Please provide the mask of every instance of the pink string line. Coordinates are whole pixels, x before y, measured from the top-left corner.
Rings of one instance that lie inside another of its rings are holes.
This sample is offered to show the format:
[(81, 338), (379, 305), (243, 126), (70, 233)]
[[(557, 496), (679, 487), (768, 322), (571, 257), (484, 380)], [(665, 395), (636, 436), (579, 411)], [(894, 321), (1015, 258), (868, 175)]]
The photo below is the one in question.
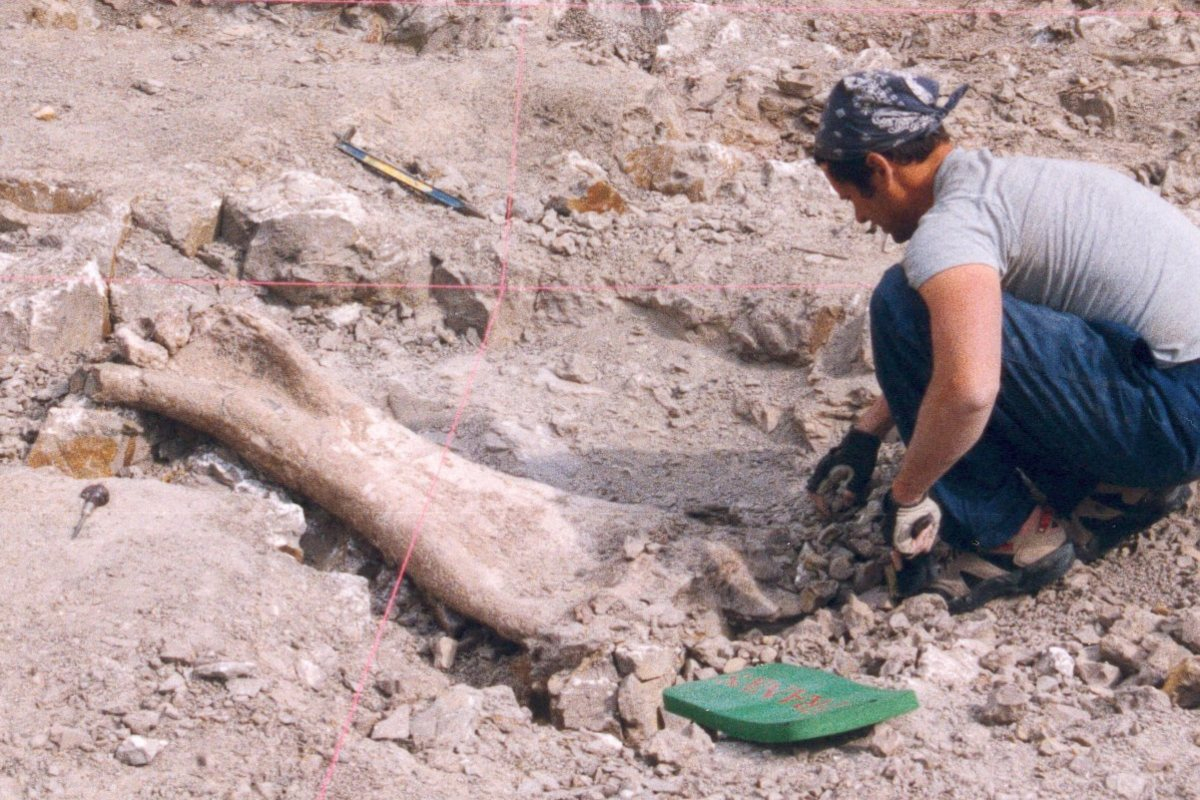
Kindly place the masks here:
[[(1200, 17), (1200, 11), (1132, 9), (1019, 9), (954, 7), (906, 8), (875, 6), (836, 8), (822, 6), (752, 5), (747, 4), (711, 5), (696, 3), (664, 3), (656, 7), (663, 11), (684, 11), (701, 8), (711, 12), (758, 14), (786, 14), (827, 16), (955, 16), (974, 15), (1041, 18), (1083, 18), (1087, 17), (1138, 18), (1165, 17)], [(544, 2), (540, 0), (494, 0), (439, 2), (435, 0), (211, 0), (204, 5), (215, 6), (260, 3), (268, 5), (363, 6), (436, 7), (526, 9), (542, 8), (587, 10), (606, 9), (645, 11), (653, 7), (630, 2), (591, 3), (581, 2)]]
[[(335, 772), (339, 758), (375, 660), (401, 584), (430, 508), (435, 497), (441, 476), (466, 407), (470, 401), (477, 375), (485, 356), (500, 307), (500, 302), (490, 314), (472, 365), (463, 394), (459, 402), (422, 508), (391, 589), (385, 609), (378, 624), (373, 642), (363, 668), (347, 714), (317, 796), (319, 800), (324, 799)], [(522, 25), (519, 36), (514, 85), (514, 104), (508, 190), (501, 248), (501, 264), (498, 299), (503, 301), (508, 273), (508, 261), (517, 168), (518, 138), (525, 64), (525, 29)]]
[[(444, 284), (348, 282), (268, 281), (222, 279), (123, 278), (122, 276), (105, 279), (106, 284), (128, 286), (153, 286), (176, 285), (225, 288), (248, 287), (322, 288), (494, 292), (508, 294), (531, 293), (640, 293), (662, 291), (682, 291), (708, 293), (760, 291), (836, 290), (852, 290), (872, 288), (873, 284), (858, 281), (820, 282), (739, 283), (721, 284), (695, 283), (559, 285), (551, 284)], [(82, 280), (77, 276), (28, 275), (24, 276), (0, 276), (0, 283), (72, 283)]]

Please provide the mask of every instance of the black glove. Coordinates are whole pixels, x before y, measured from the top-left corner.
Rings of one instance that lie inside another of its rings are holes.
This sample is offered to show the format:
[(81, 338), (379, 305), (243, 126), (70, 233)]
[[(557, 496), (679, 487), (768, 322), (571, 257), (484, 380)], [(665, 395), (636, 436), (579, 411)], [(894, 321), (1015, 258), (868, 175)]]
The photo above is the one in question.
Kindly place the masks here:
[(806, 485), (808, 491), (824, 498), (831, 512), (840, 513), (865, 505), (869, 492), (868, 487), (874, 471), (881, 439), (871, 434), (851, 428), (839, 443), (820, 459)]

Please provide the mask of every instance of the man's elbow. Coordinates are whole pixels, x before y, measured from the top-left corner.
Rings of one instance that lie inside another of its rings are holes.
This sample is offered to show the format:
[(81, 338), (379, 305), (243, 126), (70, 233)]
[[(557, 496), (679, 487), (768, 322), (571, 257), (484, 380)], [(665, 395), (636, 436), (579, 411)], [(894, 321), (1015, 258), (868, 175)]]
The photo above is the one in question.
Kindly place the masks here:
[(981, 415), (989, 415), (996, 401), (1000, 387), (998, 380), (974, 379), (972, 380), (961, 380), (949, 382), (939, 394), (944, 404), (960, 414)]

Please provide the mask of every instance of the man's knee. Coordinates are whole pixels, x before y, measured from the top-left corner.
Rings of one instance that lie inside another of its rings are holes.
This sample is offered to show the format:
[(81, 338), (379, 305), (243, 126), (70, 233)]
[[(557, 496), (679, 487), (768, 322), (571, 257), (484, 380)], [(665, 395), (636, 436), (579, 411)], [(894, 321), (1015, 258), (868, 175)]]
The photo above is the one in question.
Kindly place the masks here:
[(869, 307), (871, 327), (876, 330), (892, 330), (898, 325), (911, 325), (917, 321), (925, 310), (925, 306), (918, 293), (910, 287), (901, 265), (895, 264), (886, 271), (873, 291)]

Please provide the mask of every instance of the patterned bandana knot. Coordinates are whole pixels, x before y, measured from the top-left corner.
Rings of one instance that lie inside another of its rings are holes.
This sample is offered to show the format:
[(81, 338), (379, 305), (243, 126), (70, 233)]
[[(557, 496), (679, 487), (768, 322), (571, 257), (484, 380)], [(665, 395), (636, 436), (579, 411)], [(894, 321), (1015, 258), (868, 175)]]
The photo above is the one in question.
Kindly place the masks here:
[(840, 161), (860, 158), (871, 152), (886, 152), (900, 145), (920, 138), (936, 130), (946, 116), (957, 104), (968, 88), (966, 83), (953, 91), (941, 107), (936, 105), (940, 85), (932, 78), (885, 70), (854, 73), (844, 77), (830, 93), (816, 138), (814, 156), (825, 161)]

